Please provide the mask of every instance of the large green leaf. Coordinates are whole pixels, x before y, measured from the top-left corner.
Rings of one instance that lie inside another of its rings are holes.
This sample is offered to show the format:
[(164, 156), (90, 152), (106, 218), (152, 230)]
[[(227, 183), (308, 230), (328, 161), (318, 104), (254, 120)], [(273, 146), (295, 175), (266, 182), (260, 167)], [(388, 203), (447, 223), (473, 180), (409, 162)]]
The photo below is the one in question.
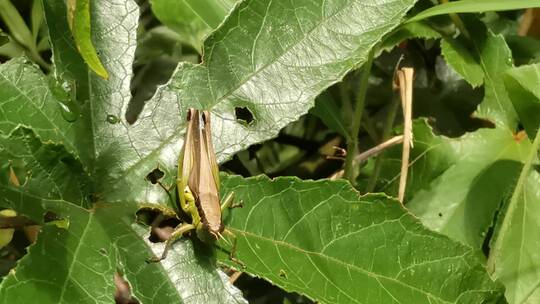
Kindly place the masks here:
[[(205, 303), (210, 299), (222, 303), (245, 303), (238, 291), (220, 277), (214, 264), (211, 252), (202, 248), (196, 248), (188, 241), (178, 242), (165, 262), (161, 264), (146, 264), (145, 259), (161, 253), (163, 246), (148, 241), (149, 231), (135, 223), (136, 205), (129, 202), (112, 204), (98, 203), (90, 210), (83, 207), (88, 206), (89, 176), (85, 174), (80, 163), (61, 146), (40, 141), (30, 129), (18, 128), (9, 136), (0, 135), (0, 158), (22, 167), (30, 172), (20, 187), (10, 184), (7, 179), (0, 179), (0, 202), (3, 207), (10, 207), (40, 223), (46, 213), (51, 213), (67, 222), (67, 229), (49, 224), (44, 225), (36, 243), (31, 246), (27, 255), (20, 260), (16, 268), (0, 283), (0, 303), (29, 303), (39, 299), (39, 303), (112, 303), (115, 289), (113, 274), (119, 270), (131, 284), (133, 294), (143, 303)], [(9, 169), (2, 166), (1, 176), (6, 177)]]
[[(493, 273), (493, 277), (504, 283), (506, 287), (506, 297), (509, 303), (533, 304), (540, 302), (540, 247), (535, 232), (540, 230), (540, 221), (538, 216), (540, 212), (540, 194), (538, 190), (540, 183), (540, 174), (529, 166), (525, 166), (519, 179), (505, 215), (501, 220), (501, 227), (490, 253), (489, 262), (489, 268)], [(536, 157), (536, 152), (540, 145), (540, 131), (536, 141), (535, 150), (531, 151), (531, 163)]]
[[(237, 237), (237, 258), (246, 264), (244, 271), (265, 278), (287, 290), (302, 293), (320, 303), (494, 303), (501, 297), (499, 285), (491, 281), (474, 250), (424, 228), (416, 218), (410, 214), (395, 200), (383, 195), (370, 195), (362, 196), (345, 181), (302, 181), (296, 178), (280, 178), (272, 180), (265, 177), (243, 179), (239, 177), (227, 177), (222, 185), (226, 192), (234, 189), (236, 198), (244, 202), (244, 207), (230, 211), (226, 216), (227, 226)], [(233, 267), (239, 267), (236, 263), (230, 261), (227, 255), (220, 255), (221, 261)]]
[(536, 130), (533, 143), (520, 174), (507, 207), (505, 217), (499, 217), (497, 233), (490, 252), (489, 265), (494, 277), (503, 282), (506, 287), (506, 297), (510, 303), (522, 303), (531, 304), (540, 302), (540, 244), (537, 240), (535, 231), (540, 231), (540, 190), (540, 174), (532, 165), (538, 165), (538, 152), (540, 148), (540, 132), (537, 117), (540, 113), (538, 105), (538, 83), (540, 83), (540, 76), (537, 65), (529, 65), (507, 71), (512, 80), (518, 82), (521, 86), (511, 86), (510, 95), (515, 104), (522, 119), (529, 132)]

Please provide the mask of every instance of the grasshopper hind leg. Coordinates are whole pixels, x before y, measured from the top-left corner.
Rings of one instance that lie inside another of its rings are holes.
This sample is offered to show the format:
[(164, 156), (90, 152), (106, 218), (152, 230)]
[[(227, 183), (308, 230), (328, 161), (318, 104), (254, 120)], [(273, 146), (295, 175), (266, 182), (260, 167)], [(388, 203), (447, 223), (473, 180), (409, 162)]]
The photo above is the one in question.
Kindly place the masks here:
[(235, 234), (231, 231), (227, 229), (223, 230), (224, 234), (228, 234), (232, 239), (232, 245), (231, 249), (229, 253), (229, 259), (233, 262), (239, 265), (243, 268), (245, 268), (245, 264), (239, 260), (236, 256), (237, 242), (237, 238)]

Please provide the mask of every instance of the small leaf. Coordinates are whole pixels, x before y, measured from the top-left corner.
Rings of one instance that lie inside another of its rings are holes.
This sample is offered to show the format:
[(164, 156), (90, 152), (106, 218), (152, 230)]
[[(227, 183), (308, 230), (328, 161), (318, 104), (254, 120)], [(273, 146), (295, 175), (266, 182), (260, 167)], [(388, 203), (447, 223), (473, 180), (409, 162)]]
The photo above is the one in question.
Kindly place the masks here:
[(510, 1), (506, 0), (484, 0), (480, 1), (474, 0), (461, 0), (459, 1), (448, 2), (433, 7), (422, 12), (407, 20), (409, 22), (417, 21), (434, 16), (455, 13), (472, 13), (494, 11), (515, 10), (527, 8), (540, 7), (540, 0), (514, 0)]
[(0, 16), (2, 20), (6, 25), (9, 30), (11, 36), (19, 43), (27, 48), (31, 50), (35, 50), (35, 41), (31, 32), (21, 16), (15, 7), (10, 0), (0, 0)]
[(320, 118), (325, 124), (329, 128), (335, 132), (341, 135), (345, 138), (349, 137), (347, 129), (348, 129), (344, 124), (344, 119), (342, 118), (341, 111), (337, 106), (331, 95), (326, 91), (316, 98), (314, 109), (313, 107), (309, 112)]
[(35, 42), (37, 39), (41, 26), (43, 22), (43, 9), (42, 5), (41, 0), (33, 0), (32, 4), (31, 13), (31, 24), (32, 34)]
[(90, 0), (73, 0), (67, 2), (67, 4), (74, 7), (68, 7), (68, 15), (71, 19), (69, 21), (76, 45), (83, 59), (93, 71), (104, 79), (108, 79), (108, 72), (102, 64), (92, 42), (92, 34), (90, 16), (91, 18)]
[(535, 131), (540, 128), (540, 89), (539, 85), (540, 81), (540, 64), (536, 64), (512, 68), (507, 71), (505, 79), (505, 83), (509, 92), (509, 96), (529, 137), (532, 138), (535, 136)]
[(398, 27), (392, 32), (384, 39), (380, 49), (385, 51), (389, 51), (402, 42), (406, 40), (414, 38), (429, 39), (435, 39), (440, 38), (441, 35), (435, 30), (425, 23), (421, 21), (417, 22), (411, 22), (402, 24)]
[(484, 74), (482, 67), (475, 59), (467, 47), (464, 44), (462, 36), (461, 39), (456, 39), (446, 38), (441, 40), (441, 51), (447, 63), (461, 76), (474, 87), (480, 86), (483, 82)]
[(180, 39), (190, 45), (195, 49), (200, 52), (202, 51), (202, 43), (205, 37), (222, 22), (225, 17), (236, 1), (232, 0), (222, 0), (218, 1), (214, 0), (151, 0), (152, 11), (161, 22), (180, 34)]

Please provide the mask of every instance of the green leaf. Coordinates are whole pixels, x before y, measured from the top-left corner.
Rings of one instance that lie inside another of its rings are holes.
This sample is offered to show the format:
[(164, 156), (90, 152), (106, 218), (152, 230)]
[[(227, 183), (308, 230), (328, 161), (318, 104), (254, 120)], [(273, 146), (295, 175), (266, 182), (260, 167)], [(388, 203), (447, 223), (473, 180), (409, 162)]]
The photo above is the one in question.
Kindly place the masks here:
[(540, 148), (540, 129), (539, 129), (523, 167), (504, 216), (499, 222), (500, 226), (489, 257), (488, 264), (494, 278), (498, 279), (506, 285), (506, 297), (509, 303), (531, 304), (540, 302), (540, 245), (534, 232), (540, 230), (540, 220), (538, 216), (540, 212), (540, 194), (538, 190), (540, 183), (540, 173), (533, 169), (532, 165), (538, 162), (538, 152)]
[[(262, 277), (287, 290), (304, 294), (316, 302), (325, 303), (494, 303), (501, 297), (501, 286), (492, 282), (473, 250), (425, 228), (394, 199), (379, 194), (362, 196), (345, 181), (302, 181), (296, 178), (279, 178), (271, 180), (265, 177), (243, 179), (237, 176), (224, 177), (224, 193), (234, 190), (236, 199), (244, 201), (244, 207), (230, 211), (225, 217), (227, 228), (237, 236), (237, 258), (248, 266), (243, 271)], [(220, 261), (235, 268), (239, 266), (228, 259), (226, 254), (220, 254)]]
[(423, 22), (419, 21), (420, 22), (413, 22), (402, 24), (398, 27), (385, 38), (380, 48), (380, 49), (385, 51), (389, 51), (402, 42), (406, 40), (414, 38), (429, 39), (435, 39), (440, 38), (440, 34), (430, 26)]
[[(503, 129), (481, 129), (455, 139), (433, 135), (432, 130), (422, 121), (416, 121), (414, 125), (414, 148), (411, 152), (409, 175), (406, 194), (406, 205), (409, 210), (420, 218), (426, 226), (476, 248), (481, 248), (487, 232), (492, 223), (496, 211), (500, 206), (502, 200), (506, 198), (521, 167), (520, 162), (530, 147), (529, 143), (517, 141)], [(389, 193), (397, 193), (399, 173), (400, 149), (396, 149), (389, 154), (383, 171), (388, 171), (383, 177), (385, 186), (379, 189)]]
[(21, 16), (15, 7), (10, 0), (0, 0), (0, 16), (2, 20), (6, 25), (9, 30), (10, 35), (19, 43), (27, 48), (31, 50), (35, 50), (35, 41), (31, 32)]
[(345, 138), (349, 137), (348, 133), (347, 128), (344, 123), (344, 119), (342, 117), (341, 111), (336, 104), (336, 102), (328, 91), (326, 91), (316, 98), (315, 105), (309, 112), (320, 118), (325, 124), (329, 128), (335, 132), (341, 135)]
[(9, 134), (20, 125), (31, 127), (42, 140), (65, 144), (66, 149), (81, 159), (87, 167), (92, 161), (92, 138), (87, 118), (73, 111), (77, 102), (64, 97), (70, 95), (66, 93), (60, 96), (48, 85), (48, 81), (39, 68), (26, 62), (24, 58), (17, 58), (0, 65), (0, 89), (2, 93), (0, 101), (0, 133)]
[(441, 40), (441, 51), (447, 63), (460, 75), (469, 83), (474, 87), (482, 85), (484, 80), (484, 73), (481, 65), (474, 57), (472, 52), (467, 48), (462, 36), (456, 39), (446, 38)]
[(502, 76), (511, 66), (512, 59), (510, 51), (502, 36), (492, 34), (488, 29), (487, 38), (480, 41), (474, 41), (477, 52), (476, 56), (479, 58), (479, 62), (484, 72), (485, 92), (485, 96), (483, 102), (478, 106), (477, 113), (478, 117), (491, 120), (496, 126), (514, 132), (517, 120), (517, 115), (508, 96), (504, 86), (504, 80)]
[[(104, 79), (108, 79), (108, 73), (105, 67), (104, 67), (92, 42), (92, 27), (90, 18), (91, 14), (90, 0), (74, 0), (66, 2), (71, 6), (68, 9), (68, 20), (70, 24), (70, 28), (74, 38), (77, 48), (85, 62), (87, 63), (91, 70)], [(101, 33), (97, 30), (94, 34), (95, 39), (100, 37)]]
[[(17, 268), (0, 283), (0, 303), (29, 303), (39, 298), (41, 303), (112, 303), (115, 289), (113, 274), (119, 270), (131, 284), (133, 295), (143, 303), (200, 303), (212, 298), (221, 303), (245, 303), (237, 291), (218, 274), (211, 252), (204, 248), (195, 248), (188, 239), (177, 242), (164, 264), (147, 264), (144, 260), (162, 252), (163, 244), (153, 244), (148, 239), (149, 231), (135, 223), (135, 213), (139, 207), (129, 202), (113, 204), (98, 203), (91, 209), (83, 208), (88, 205), (87, 196), (91, 191), (88, 187), (90, 177), (82, 170), (82, 165), (60, 145), (41, 142), (30, 129), (17, 128), (10, 136), (0, 135), (0, 158), (15, 163), (23, 163), (30, 172), (24, 184), (19, 187), (13, 185), (4, 179), (0, 179), (0, 192), (2, 207), (11, 207), (39, 223), (43, 223), (43, 215), (47, 212), (67, 221), (67, 229), (44, 223), (37, 242), (29, 248), (28, 254), (18, 261)], [(2, 177), (7, 176), (6, 167), (0, 171)]]
[(33, 41), (37, 41), (37, 39), (41, 26), (43, 22), (43, 9), (42, 5), (41, 0), (33, 0), (32, 4), (31, 13), (31, 30), (33, 37)]
[(181, 35), (181, 39), (198, 51), (202, 52), (202, 42), (207, 35), (220, 24), (233, 6), (236, 0), (183, 0), (179, 1), (173, 0), (151, 0), (152, 10), (158, 19), (164, 24), (173, 29)]
[(9, 42), (9, 39), (8, 35), (1, 30), (0, 31), (0, 47)]
[(529, 137), (533, 138), (535, 136), (535, 132), (540, 126), (540, 89), (538, 85), (540, 82), (540, 64), (536, 64), (513, 68), (508, 70), (506, 74), (505, 81), (506, 87), (509, 92), (509, 96)]
[(516, 10), (520, 9), (529, 8), (540, 7), (540, 0), (514, 0), (510, 1), (506, 0), (484, 0), (480, 1), (474, 0), (461, 0), (441, 4), (428, 9), (407, 20), (407, 22), (419, 21), (433, 16), (457, 13), (472, 13), (494, 11)]

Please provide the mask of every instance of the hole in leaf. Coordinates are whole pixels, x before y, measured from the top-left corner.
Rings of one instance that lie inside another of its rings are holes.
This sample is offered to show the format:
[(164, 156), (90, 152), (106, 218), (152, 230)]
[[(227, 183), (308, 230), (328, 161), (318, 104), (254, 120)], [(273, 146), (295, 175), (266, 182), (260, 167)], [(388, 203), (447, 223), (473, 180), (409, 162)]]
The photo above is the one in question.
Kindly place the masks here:
[(156, 168), (150, 172), (145, 178), (153, 184), (157, 184), (162, 177), (164, 176), (164, 172), (159, 169), (160, 168)]
[(96, 193), (92, 193), (88, 195), (87, 198), (91, 203), (95, 203), (99, 201), (99, 195)]
[(163, 242), (167, 240), (174, 229), (181, 222), (176, 217), (174, 212), (167, 212), (170, 210), (162, 210), (158, 209), (158, 207), (154, 209), (145, 207), (138, 210), (136, 213), (137, 222), (144, 224), (151, 227), (151, 233), (148, 239), (154, 243)]
[(49, 211), (47, 211), (43, 216), (43, 221), (46, 223), (54, 221), (60, 220), (63, 219), (59, 217), (56, 213)]
[(246, 107), (235, 107), (235, 117), (237, 121), (245, 125), (248, 125), (252, 123), (254, 119), (254, 116), (252, 112)]
[(123, 277), (119, 272), (115, 272), (114, 277), (114, 282), (116, 287), (115, 292), (115, 296), (114, 294), (116, 304), (138, 304), (139, 302), (132, 296), (131, 289), (129, 284)]
[(9, 160), (7, 164), (8, 168), (8, 180), (10, 185), (16, 187), (24, 186), (29, 179), (32, 171), (26, 171), (25, 163), (19, 159)]

